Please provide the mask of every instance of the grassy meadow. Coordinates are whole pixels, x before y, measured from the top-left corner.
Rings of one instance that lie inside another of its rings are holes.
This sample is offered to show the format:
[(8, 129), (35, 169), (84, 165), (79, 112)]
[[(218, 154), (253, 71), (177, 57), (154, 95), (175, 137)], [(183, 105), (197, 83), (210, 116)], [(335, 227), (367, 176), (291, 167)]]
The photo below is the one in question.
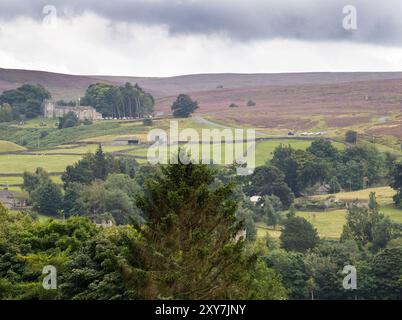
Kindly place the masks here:
[(0, 140), (0, 152), (10, 152), (26, 150), (27, 149), (19, 145), (9, 141)]
[[(342, 192), (337, 194), (331, 195), (314, 196), (313, 198), (324, 199), (330, 197), (334, 197), (340, 200), (357, 201), (367, 201), (371, 192), (375, 192), (376, 194), (377, 200), (380, 205), (380, 212), (381, 212), (395, 222), (402, 223), (402, 209), (397, 208), (394, 206), (392, 197), (395, 193), (395, 191), (389, 187), (379, 187), (377, 188), (371, 188), (363, 190), (351, 192)], [(346, 209), (342, 209), (340, 210), (314, 211), (315, 212), (303, 211), (298, 211), (297, 215), (306, 219), (316, 227), (320, 237), (327, 239), (339, 239), (346, 221)], [(264, 237), (267, 233), (274, 238), (280, 237), (280, 230), (273, 230), (262, 224), (257, 224), (257, 237)]]
[[(147, 135), (151, 129), (162, 129), (169, 133), (171, 119), (155, 120), (152, 126), (146, 126), (139, 120), (127, 121), (119, 121), (115, 120), (95, 122), (91, 125), (86, 125), (60, 130), (55, 127), (56, 119), (32, 119), (21, 125), (14, 123), (10, 125), (0, 124), (0, 140), (0, 155), (0, 179), (5, 180), (1, 174), (15, 174), (16, 179), (25, 171), (34, 171), (37, 167), (41, 167), (51, 173), (58, 173), (64, 171), (65, 167), (74, 163), (87, 153), (96, 151), (98, 144), (102, 144), (104, 152), (116, 152), (136, 157), (138, 162), (142, 164), (148, 162), (145, 158), (153, 150), (147, 140)], [(295, 148), (305, 150), (311, 144), (311, 140), (301, 140), (289, 138), (271, 137), (272, 140), (257, 141), (256, 146), (256, 165), (260, 166), (270, 159), (275, 148), (281, 144), (290, 145)], [(195, 117), (187, 119), (178, 119), (179, 130), (190, 128), (196, 129), (200, 137), (203, 129), (230, 129), (233, 134), (236, 124), (228, 122), (206, 120)], [(137, 146), (119, 145), (113, 145), (115, 139), (135, 137), (141, 140), (142, 144)], [(217, 153), (221, 154), (222, 163), (227, 159), (226, 149), (228, 145), (210, 145), (210, 157)], [(241, 143), (233, 143), (233, 147), (246, 152), (246, 146)], [(258, 132), (256, 137), (267, 136), (267, 133)], [(344, 148), (343, 143), (335, 143), (337, 148)], [(199, 144), (200, 160), (202, 148)], [(7, 177), (9, 181), (14, 177)]]

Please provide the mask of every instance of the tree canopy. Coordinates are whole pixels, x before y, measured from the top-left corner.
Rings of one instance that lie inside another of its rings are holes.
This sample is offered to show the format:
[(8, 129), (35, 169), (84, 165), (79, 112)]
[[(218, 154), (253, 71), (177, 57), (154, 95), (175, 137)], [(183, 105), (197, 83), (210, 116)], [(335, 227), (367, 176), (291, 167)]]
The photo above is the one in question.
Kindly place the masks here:
[(132, 85), (131, 83), (127, 83), (123, 86), (114, 86), (109, 84), (97, 83), (89, 86), (84, 96), (81, 100), (81, 105), (88, 105), (92, 106), (105, 117), (120, 118), (126, 117), (133, 118), (141, 118), (152, 113), (154, 105), (154, 99), (151, 94), (144, 91), (138, 84)]
[(305, 252), (309, 249), (314, 248), (318, 243), (319, 239), (317, 231), (312, 224), (305, 219), (301, 217), (292, 217), (285, 222), (283, 230), (280, 237), (282, 243), (283, 249), (301, 252)]
[(180, 94), (177, 98), (176, 100), (171, 107), (173, 114), (174, 117), (181, 117), (186, 118), (190, 116), (195, 110), (199, 108), (198, 103), (197, 101), (193, 101), (190, 96), (189, 96), (185, 94)]

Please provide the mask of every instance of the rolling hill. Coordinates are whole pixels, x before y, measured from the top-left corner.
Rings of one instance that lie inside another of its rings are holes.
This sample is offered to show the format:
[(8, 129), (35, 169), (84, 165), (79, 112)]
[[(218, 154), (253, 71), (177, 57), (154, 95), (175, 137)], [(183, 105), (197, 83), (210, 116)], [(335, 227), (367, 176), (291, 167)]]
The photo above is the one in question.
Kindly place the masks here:
[[(40, 83), (49, 89), (55, 99), (76, 99), (84, 94), (87, 87), (92, 83), (101, 82), (113, 84), (121, 84), (128, 82), (137, 83), (156, 97), (156, 110), (169, 113), (171, 105), (178, 93), (188, 93), (200, 103), (198, 114), (211, 116), (216, 119), (272, 129), (289, 130), (335, 130), (339, 128), (352, 128), (371, 135), (388, 135), (402, 139), (402, 73), (371, 72), (351, 73), (304, 73), (282, 74), (206, 74), (177, 76), (164, 78), (80, 75), (70, 75), (39, 71), (0, 69), (0, 92), (17, 87), (25, 83)], [(253, 107), (247, 107), (248, 100), (252, 100), (257, 104)], [(228, 108), (231, 103), (237, 104), (240, 108)]]
[(137, 83), (152, 93), (158, 98), (160, 98), (181, 93), (207, 91), (219, 89), (237, 89), (270, 86), (324, 85), (325, 84), (336, 84), (352, 82), (371, 81), (402, 79), (402, 72), (374, 72), (332, 73), (299, 73), (277, 74), (206, 74), (175, 76), (162, 78), (142, 77), (103, 76), (85, 75), (71, 75), (40, 71), (5, 69), (0, 68), (0, 92), (17, 87), (23, 84), (28, 83), (33, 84), (38, 83), (43, 85), (48, 88), (55, 98), (74, 99), (82, 94), (89, 85), (96, 82), (102, 82), (114, 84), (122, 84), (126, 82)]

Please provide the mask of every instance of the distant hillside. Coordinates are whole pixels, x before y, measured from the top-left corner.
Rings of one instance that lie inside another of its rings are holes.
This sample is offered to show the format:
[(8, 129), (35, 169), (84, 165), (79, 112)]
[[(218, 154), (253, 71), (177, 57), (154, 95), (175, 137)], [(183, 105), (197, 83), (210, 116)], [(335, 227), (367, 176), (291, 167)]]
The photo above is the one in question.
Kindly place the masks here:
[(138, 77), (92, 76), (85, 76), (61, 74), (48, 72), (23, 70), (5, 69), (0, 69), (0, 92), (6, 90), (15, 88), (23, 84), (28, 83), (33, 84), (38, 83), (47, 87), (56, 99), (76, 99), (83, 94), (89, 85), (96, 82), (102, 82), (114, 84), (122, 84), (128, 81), (133, 83), (137, 83), (150, 92), (157, 98), (161, 98), (182, 93), (208, 91), (226, 89), (247, 88), (267, 86), (287, 86), (317, 84), (335, 84), (360, 81), (385, 80), (402, 79), (402, 73), (311, 73), (277, 74), (211, 74), (189, 75), (160, 78)]
[(73, 99), (77, 99), (94, 80), (89, 77), (83, 76), (77, 76), (37, 71), (17, 70), (5, 69), (0, 69), (0, 91), (2, 91), (16, 88), (24, 84), (40, 84), (46, 87), (56, 99), (62, 98)]
[[(15, 88), (25, 83), (40, 83), (49, 89), (55, 99), (76, 99), (84, 94), (87, 87), (92, 83), (101, 82), (113, 84), (137, 83), (156, 97), (156, 110), (170, 113), (170, 107), (178, 93), (187, 93), (199, 102), (200, 108), (196, 111), (200, 115), (210, 115), (217, 119), (226, 120), (268, 128), (302, 130), (322, 130), (342, 128), (358, 129), (370, 135), (389, 135), (402, 139), (402, 73), (306, 73), (284, 74), (210, 74), (190, 75), (162, 78), (102, 76), (80, 76), (34, 71), (0, 69), (0, 91)], [(246, 105), (250, 99), (257, 104), (253, 108)], [(240, 108), (228, 108), (231, 103), (237, 104)]]
[(207, 74), (189, 75), (161, 78), (145, 78), (113, 77), (107, 76), (95, 78), (113, 82), (118, 82), (122, 83), (128, 81), (137, 82), (143, 87), (160, 93), (159, 97), (174, 95), (181, 93), (208, 91), (219, 89), (228, 89), (247, 88), (267, 86), (286, 86), (316, 84), (333, 84), (364, 81), (383, 80), (402, 79), (402, 72), (396, 73), (296, 73), (274, 74)]
[[(243, 124), (250, 124), (261, 127), (269, 128), (303, 130), (317, 129), (322, 130), (351, 127), (371, 128), (377, 134), (385, 133), (402, 138), (402, 117), (399, 116), (402, 109), (402, 80), (372, 80), (330, 84), (314, 84), (250, 87), (193, 92), (190, 93), (191, 97), (198, 101), (200, 107), (196, 112), (201, 115), (209, 115), (217, 119), (228, 120)], [(156, 109), (168, 113), (175, 95), (157, 100)], [(246, 106), (249, 100), (255, 102), (256, 106)], [(239, 108), (228, 108), (231, 103), (237, 104)]]

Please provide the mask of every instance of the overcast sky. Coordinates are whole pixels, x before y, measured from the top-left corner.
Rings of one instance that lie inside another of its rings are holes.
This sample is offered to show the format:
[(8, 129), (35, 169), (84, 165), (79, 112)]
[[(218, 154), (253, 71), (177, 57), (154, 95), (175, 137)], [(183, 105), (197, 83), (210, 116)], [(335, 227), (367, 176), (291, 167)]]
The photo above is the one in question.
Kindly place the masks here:
[[(7, 68), (32, 69), (78, 74), (98, 74), (144, 76), (163, 76), (198, 73), (218, 73), (222, 72), (253, 73), (321, 71), (402, 71), (402, 0), (369, 0), (177, 0), (0, 0), (0, 67)], [(353, 5), (357, 14), (356, 22), (348, 9), (344, 14), (343, 8), (348, 5)], [(344, 29), (344, 19), (352, 30)], [(355, 21), (357, 29), (352, 28)]]

